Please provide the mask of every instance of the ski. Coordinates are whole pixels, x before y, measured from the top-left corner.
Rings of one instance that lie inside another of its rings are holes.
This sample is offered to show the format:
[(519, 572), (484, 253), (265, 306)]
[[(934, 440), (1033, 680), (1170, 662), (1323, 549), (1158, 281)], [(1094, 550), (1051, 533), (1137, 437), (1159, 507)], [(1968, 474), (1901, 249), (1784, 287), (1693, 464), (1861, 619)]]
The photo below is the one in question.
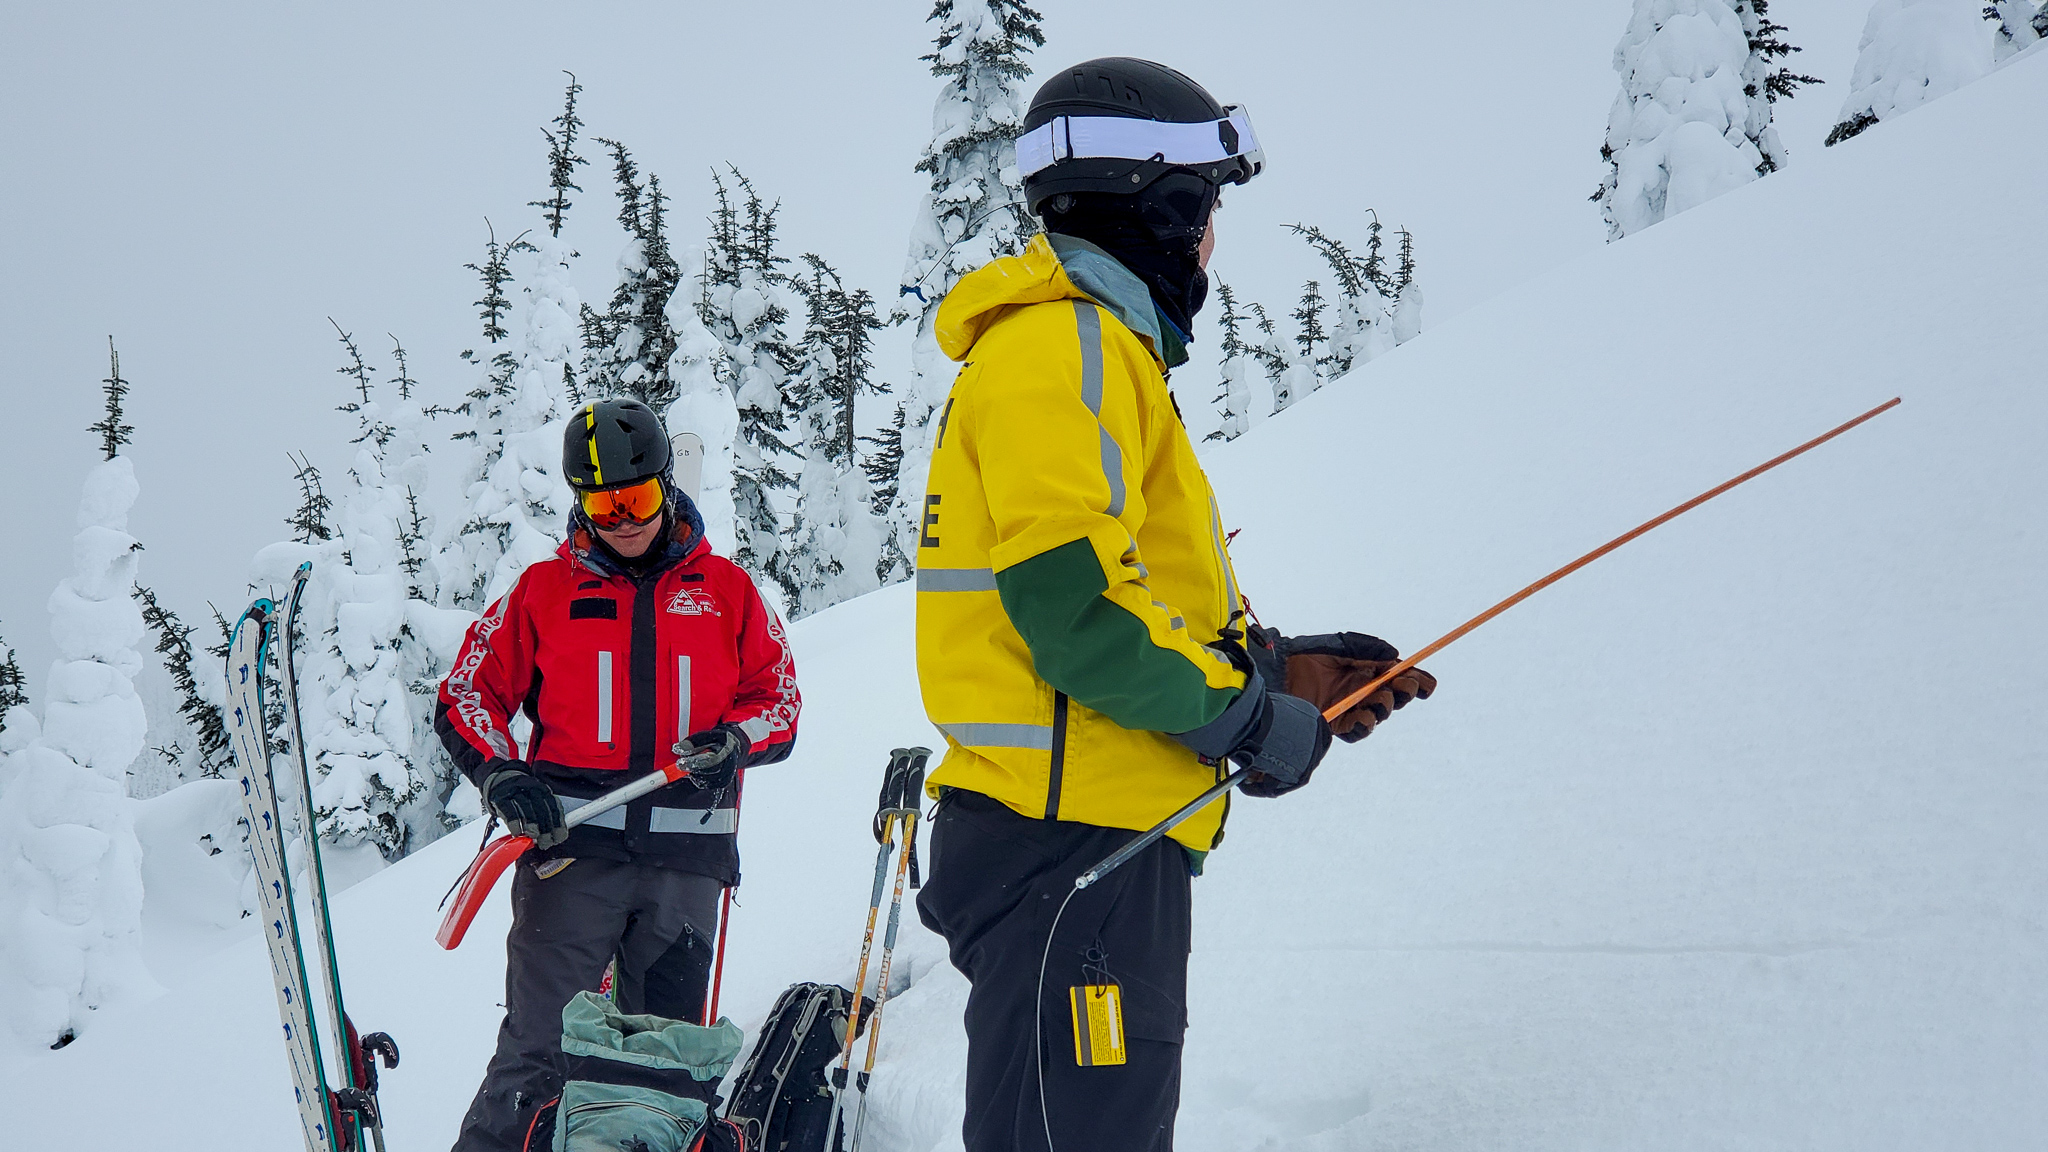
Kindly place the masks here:
[[(396, 1066), (399, 1056), (395, 1043), (384, 1032), (360, 1036), (346, 1015), (311, 794), (311, 781), (297, 700), (293, 647), (298, 612), (312, 564), (306, 563), (296, 573), (280, 633), (277, 604), (268, 598), (256, 600), (239, 620), (230, 641), (228, 677), (231, 732), (275, 986), (297, 1107), (308, 1152), (358, 1152), (365, 1130), (379, 1152), (383, 1152), (382, 1122), (377, 1097), (378, 1059), (386, 1069)], [(331, 1090), (314, 1016), (303, 939), (287, 853), (284, 824), (270, 758), (271, 737), (264, 691), (270, 646), (282, 637), (282, 700), (299, 778), (310, 907), (326, 986), (331, 1039), (342, 1086)]]
[(383, 1056), (386, 1068), (395, 1067), (399, 1058), (395, 1042), (383, 1032), (360, 1036), (346, 1013), (312, 793), (312, 780), (297, 695), (295, 659), (299, 611), (312, 566), (308, 561), (296, 570), (284, 622), (281, 687), (294, 759), (298, 767), (303, 824), (316, 937), (320, 945), (328, 993), (330, 1033), (343, 1058), (338, 1061), (345, 1086), (338, 1090), (337, 1119), (343, 1124), (343, 1147), (360, 1147), (360, 1134), (367, 1129), (377, 1152), (384, 1152), (382, 1122), (377, 1097), (376, 1057)]
[(309, 1003), (307, 979), (281, 821), (270, 766), (270, 739), (263, 698), (263, 673), (276, 632), (276, 605), (268, 598), (256, 600), (240, 618), (231, 636), (227, 672), (230, 731), (258, 886), (259, 904), (296, 1103), (307, 1152), (336, 1152), (336, 1125)]

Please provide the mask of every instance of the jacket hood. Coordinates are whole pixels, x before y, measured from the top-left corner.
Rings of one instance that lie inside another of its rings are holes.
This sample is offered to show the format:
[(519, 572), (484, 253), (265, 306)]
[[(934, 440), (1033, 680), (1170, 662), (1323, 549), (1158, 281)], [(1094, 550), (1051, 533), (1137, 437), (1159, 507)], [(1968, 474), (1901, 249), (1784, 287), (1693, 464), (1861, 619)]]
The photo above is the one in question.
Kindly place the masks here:
[(942, 301), (934, 322), (934, 335), (941, 350), (954, 361), (965, 361), (980, 338), (1012, 307), (1071, 299), (1087, 299), (1107, 309), (1142, 340), (1163, 370), (1186, 358), (1178, 340), (1162, 340), (1162, 325), (1148, 289), (1140, 279), (1098, 246), (1075, 237), (1041, 233), (1031, 239), (1022, 255), (1000, 258), (963, 277)]

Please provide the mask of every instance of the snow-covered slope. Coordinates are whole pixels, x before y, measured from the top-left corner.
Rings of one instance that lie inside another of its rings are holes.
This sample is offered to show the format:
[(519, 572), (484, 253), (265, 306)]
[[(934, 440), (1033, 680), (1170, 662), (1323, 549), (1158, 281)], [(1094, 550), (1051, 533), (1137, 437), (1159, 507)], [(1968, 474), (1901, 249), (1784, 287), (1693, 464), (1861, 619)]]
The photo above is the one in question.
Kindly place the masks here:
[[(1431, 662), (1443, 689), (1360, 746), (1337, 748), (1307, 793), (1235, 806), (1229, 841), (1198, 885), (1192, 1016), (1178, 1146), (1186, 1150), (1405, 1148), (2005, 1148), (2035, 1145), (2048, 1120), (2048, 619), (2040, 593), (2048, 567), (2048, 376), (2041, 313), (2048, 204), (2048, 59), (2036, 59), (1661, 225), (1440, 327), (1214, 454), (1211, 464), (1259, 615), (1289, 632), (1359, 627), (1413, 647), (1607, 536), (1898, 392), (1902, 408), (1648, 536), (1514, 611)], [(749, 781), (746, 885), (727, 978), (727, 1009), (750, 1024), (791, 979), (850, 979), (866, 902), (874, 780), (889, 746), (934, 739), (918, 708), (910, 657), (911, 597), (898, 586), (794, 627), (808, 704), (798, 757)], [(261, 948), (251, 939), (175, 989), (0, 1083), (9, 1147), (158, 1147), (275, 1152), (295, 1139)], [(359, 884), (339, 900), (353, 1014), (406, 1046), (385, 1090), (394, 1152), (446, 1147), (492, 1042), (501, 984), (502, 899), (456, 955), (433, 947), (434, 904), (475, 843), (463, 833)], [(906, 933), (908, 992), (888, 1011), (869, 1147), (906, 1152), (957, 1147), (964, 984), (914, 925)]]

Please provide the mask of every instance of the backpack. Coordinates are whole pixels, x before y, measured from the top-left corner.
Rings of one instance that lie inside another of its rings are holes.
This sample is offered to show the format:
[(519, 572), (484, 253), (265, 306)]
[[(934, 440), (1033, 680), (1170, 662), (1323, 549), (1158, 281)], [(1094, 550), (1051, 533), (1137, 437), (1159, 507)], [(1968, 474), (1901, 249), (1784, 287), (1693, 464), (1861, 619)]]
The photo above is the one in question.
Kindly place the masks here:
[[(753, 1051), (730, 1086), (725, 1119), (738, 1127), (748, 1152), (843, 1152), (845, 1128), (842, 1124), (835, 1148), (825, 1148), (836, 1102), (826, 1072), (850, 1039), (845, 1035), (853, 994), (843, 987), (804, 982), (793, 985), (780, 996), (763, 1025)], [(873, 1003), (862, 998), (864, 1017)]]
[(715, 1088), (738, 1052), (742, 1034), (727, 1021), (711, 1028), (649, 1015), (620, 1013), (610, 1001), (595, 993), (581, 991), (564, 1007), (563, 1049), (568, 1077), (560, 1096), (537, 1112), (524, 1144), (528, 1152), (746, 1152), (737, 1128), (714, 1113), (719, 1100)]

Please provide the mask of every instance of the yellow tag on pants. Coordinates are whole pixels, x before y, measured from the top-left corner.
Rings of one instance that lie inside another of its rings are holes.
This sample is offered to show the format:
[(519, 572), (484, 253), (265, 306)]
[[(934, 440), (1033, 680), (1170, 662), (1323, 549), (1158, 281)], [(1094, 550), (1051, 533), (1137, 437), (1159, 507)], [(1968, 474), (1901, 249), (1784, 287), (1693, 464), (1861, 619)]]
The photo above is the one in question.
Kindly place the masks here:
[(1121, 1065), (1126, 1062), (1126, 1054), (1120, 986), (1114, 983), (1074, 986), (1071, 991), (1077, 1064), (1083, 1067)]

